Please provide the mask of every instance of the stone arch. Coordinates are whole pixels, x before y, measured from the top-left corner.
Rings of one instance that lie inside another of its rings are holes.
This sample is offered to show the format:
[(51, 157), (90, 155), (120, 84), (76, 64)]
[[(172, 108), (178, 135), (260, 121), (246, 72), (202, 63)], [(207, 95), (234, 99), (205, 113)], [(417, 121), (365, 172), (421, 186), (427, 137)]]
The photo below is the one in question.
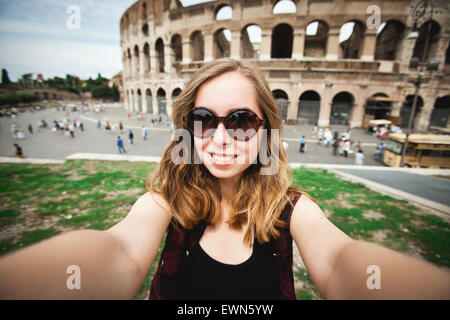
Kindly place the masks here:
[(348, 125), (355, 99), (351, 93), (343, 91), (333, 96), (332, 103), (330, 119), (330, 125)]
[(233, 15), (233, 11), (232, 6), (228, 3), (221, 3), (217, 5), (214, 11), (214, 20), (218, 21), (231, 20)]
[(191, 49), (191, 56), (193, 61), (203, 61), (204, 59), (204, 33), (201, 31), (197, 30), (192, 33), (190, 37), (191, 46), (190, 51)]
[[(407, 128), (412, 111), (413, 104), (414, 100), (414, 95), (408, 95), (403, 103), (400, 113), (400, 115), (402, 119), (402, 121), (400, 125), (402, 128)], [(416, 108), (413, 117), (411, 130), (415, 127), (415, 121), (417, 117), (417, 116), (420, 112), (424, 102), (421, 96), (418, 96)]]
[(175, 61), (180, 62), (182, 61), (182, 39), (180, 35), (178, 34), (174, 34), (171, 39), (171, 47)]
[(366, 102), (365, 109), (365, 114), (372, 115), (375, 117), (372, 119), (386, 119), (390, 114), (392, 107), (392, 102), (388, 95), (384, 93), (376, 93), (369, 97)]
[(173, 101), (179, 96), (182, 91), (178, 86), (177, 88), (175, 88), (172, 92), (172, 101)]
[(146, 99), (147, 113), (153, 114), (154, 113), (153, 108), (153, 100), (152, 93), (150, 89), (151, 88), (147, 88), (145, 92), (146, 94)]
[(377, 31), (377, 36), (375, 54), (375, 60), (396, 60), (397, 54), (397, 49), (398, 45), (402, 38), (405, 28), (404, 24), (402, 22), (395, 20), (390, 20), (385, 22), (380, 25)]
[(166, 114), (167, 116), (167, 110), (166, 106), (167, 104), (166, 97), (166, 93), (164, 89), (163, 88), (159, 88), (157, 91), (158, 112), (158, 114)]
[(293, 29), (290, 25), (285, 23), (281, 23), (274, 27), (272, 31), (271, 58), (292, 58), (293, 40)]
[(439, 23), (433, 20), (429, 20), (422, 24), (418, 31), (420, 36), (416, 40), (413, 52), (413, 57), (419, 58), (421, 62), (424, 56), (424, 55), (427, 38), (428, 33), (430, 35), (429, 44), (428, 50), (424, 60), (425, 62), (428, 58), (432, 58), (436, 57), (438, 48), (439, 39), (441, 35), (441, 27)]
[(260, 55), (261, 51), (262, 31), (261, 27), (256, 24), (250, 24), (246, 26), (241, 30), (241, 47), (240, 45), (241, 50), (240, 54), (241, 58), (247, 59), (248, 58), (253, 59), (258, 59)]
[(286, 121), (287, 119), (287, 115), (289, 102), (289, 98), (287, 93), (284, 90), (278, 89), (272, 91), (273, 96), (277, 104), (280, 119)]
[(144, 59), (144, 72), (148, 73), (150, 71), (151, 67), (150, 50), (149, 44), (146, 42), (144, 45), (143, 49)]
[(291, 0), (277, 0), (273, 5), (272, 10), (272, 14), (292, 14), (297, 13), (297, 5), (295, 1)]
[(145, 21), (147, 18), (147, 6), (145, 2), (142, 5), (142, 19)]
[(145, 37), (148, 37), (149, 35), (149, 27), (147, 23), (145, 23), (142, 27), (142, 32)]
[(138, 106), (138, 112), (141, 113), (142, 113), (143, 109), (142, 108), (142, 97), (141, 90), (139, 89), (137, 89)]
[(357, 20), (353, 20), (345, 23), (341, 26), (339, 38), (341, 53), (341, 58), (346, 59), (359, 59), (361, 55), (364, 40), (365, 32), (365, 25), (361, 21)]
[(165, 60), (164, 62), (164, 44), (162, 39), (160, 38), (158, 38), (155, 44), (155, 49), (157, 57), (156, 56), (157, 69), (156, 67), (157, 72), (161, 72), (162, 74), (165, 70), (164, 69)]
[(444, 128), (448, 127), (450, 115), (450, 95), (445, 95), (447, 96), (437, 98), (435, 101), (434, 107), (431, 116), (429, 124), (429, 126), (444, 127)]
[(321, 100), (320, 96), (316, 91), (312, 90), (307, 90), (300, 95), (299, 100), (297, 114), (297, 124), (304, 125), (317, 125), (319, 117), (320, 105)]
[(139, 49), (138, 45), (135, 45), (134, 48), (135, 65), (135, 67), (136, 74), (139, 74), (140, 68), (139, 70), (140, 65), (139, 60), (140, 59), (139, 54)]
[(309, 23), (306, 27), (305, 31), (305, 35), (304, 56), (313, 57), (326, 57), (327, 42), (328, 38), (329, 26), (324, 22), (320, 20), (316, 20)]
[(218, 59), (224, 57), (229, 57), (230, 55), (231, 37), (231, 33), (229, 29), (222, 28), (213, 33), (213, 41), (214, 45), (213, 50), (213, 55), (215, 59)]

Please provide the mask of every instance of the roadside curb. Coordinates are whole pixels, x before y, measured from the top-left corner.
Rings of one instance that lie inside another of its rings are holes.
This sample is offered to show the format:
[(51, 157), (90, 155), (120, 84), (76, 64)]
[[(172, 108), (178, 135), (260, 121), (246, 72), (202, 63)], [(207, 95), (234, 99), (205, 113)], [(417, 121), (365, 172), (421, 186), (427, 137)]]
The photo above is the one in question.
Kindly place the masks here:
[(390, 196), (394, 196), (401, 199), (406, 200), (432, 211), (430, 212), (448, 221), (450, 218), (450, 207), (403, 191), (366, 179), (347, 173), (340, 171), (337, 169), (330, 169), (330, 172), (332, 172), (344, 179), (350, 180), (350, 181), (364, 184), (367, 187), (373, 190), (386, 195)]

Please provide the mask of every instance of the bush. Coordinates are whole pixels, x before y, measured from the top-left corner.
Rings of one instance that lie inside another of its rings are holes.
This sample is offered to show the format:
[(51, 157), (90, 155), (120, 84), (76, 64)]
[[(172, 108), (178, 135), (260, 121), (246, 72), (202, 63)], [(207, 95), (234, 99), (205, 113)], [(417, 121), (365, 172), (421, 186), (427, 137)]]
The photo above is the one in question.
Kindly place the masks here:
[(0, 97), (0, 105), (12, 105), (20, 103), (28, 103), (38, 101), (39, 99), (37, 95), (29, 93), (17, 93), (19, 94), (13, 93), (8, 93), (1, 96)]

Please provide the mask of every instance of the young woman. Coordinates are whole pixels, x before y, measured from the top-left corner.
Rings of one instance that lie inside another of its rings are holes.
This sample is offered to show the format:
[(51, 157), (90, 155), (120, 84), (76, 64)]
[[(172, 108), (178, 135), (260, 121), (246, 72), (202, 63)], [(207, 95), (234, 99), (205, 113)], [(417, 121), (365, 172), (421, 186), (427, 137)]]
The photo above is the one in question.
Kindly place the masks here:
[[(281, 121), (268, 84), (253, 66), (229, 59), (220, 59), (204, 65), (187, 84), (173, 106), (173, 123), (178, 130), (163, 156), (158, 168), (147, 184), (147, 192), (138, 199), (124, 219), (107, 231), (83, 230), (70, 232), (18, 251), (0, 259), (0, 298), (85, 298), (89, 299), (132, 298), (137, 294), (167, 232), (165, 244), (151, 288), (150, 299), (177, 299), (194, 298), (217, 299), (230, 298), (295, 299), (292, 271), (292, 238), (296, 243), (310, 276), (324, 298), (364, 299), (369, 298), (450, 298), (448, 273), (434, 266), (373, 244), (353, 240), (331, 223), (312, 199), (291, 186), (292, 178), (281, 142)], [(81, 279), (80, 289), (67, 289), (68, 267), (72, 268), (77, 265)]]

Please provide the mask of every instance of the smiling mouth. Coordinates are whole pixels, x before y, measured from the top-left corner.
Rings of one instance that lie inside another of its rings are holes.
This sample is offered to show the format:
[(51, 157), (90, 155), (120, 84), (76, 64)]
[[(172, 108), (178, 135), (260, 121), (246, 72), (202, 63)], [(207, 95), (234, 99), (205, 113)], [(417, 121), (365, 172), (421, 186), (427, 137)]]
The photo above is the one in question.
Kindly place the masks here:
[(238, 157), (236, 156), (238, 155), (229, 155), (223, 156), (225, 155), (220, 155), (212, 153), (209, 153), (212, 158), (218, 161), (227, 162), (225, 161), (230, 161)]

